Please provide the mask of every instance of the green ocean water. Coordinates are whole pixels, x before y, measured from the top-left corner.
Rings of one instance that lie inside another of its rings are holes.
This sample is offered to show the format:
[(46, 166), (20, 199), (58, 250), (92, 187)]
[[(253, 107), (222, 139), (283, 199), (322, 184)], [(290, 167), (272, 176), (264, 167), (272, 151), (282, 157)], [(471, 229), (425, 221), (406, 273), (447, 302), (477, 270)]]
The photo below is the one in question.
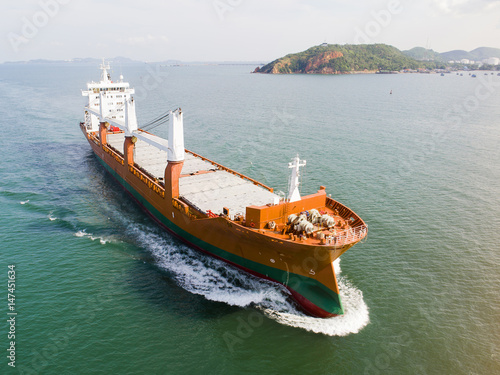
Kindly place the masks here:
[[(144, 123), (175, 107), (183, 108), (186, 147), (259, 180), (277, 190), (286, 191), (289, 160), (298, 153), (308, 162), (302, 180), (302, 194), (310, 194), (325, 184), (328, 193), (357, 212), (369, 225), (368, 239), (346, 252), (336, 266), (346, 315), (325, 320), (303, 316), (281, 287), (255, 278), (193, 250), (167, 234), (151, 221), (100, 167), (79, 129), (85, 100), (80, 93), (88, 81), (100, 79), (97, 67), (92, 65), (5, 65), (0, 66), (0, 121), (3, 138), (0, 169), (0, 276), (2, 288), (0, 346), (4, 354), (0, 363), (0, 374), (495, 374), (500, 372), (500, 77), (479, 71), (478, 77), (451, 75), (351, 75), (341, 76), (249, 74), (253, 66), (182, 66), (132, 65), (114, 66), (113, 77), (121, 75), (135, 87), (139, 122)], [(8, 265), (15, 265), (15, 369), (9, 364)], [(167, 128), (157, 128), (153, 132), (166, 137)]]

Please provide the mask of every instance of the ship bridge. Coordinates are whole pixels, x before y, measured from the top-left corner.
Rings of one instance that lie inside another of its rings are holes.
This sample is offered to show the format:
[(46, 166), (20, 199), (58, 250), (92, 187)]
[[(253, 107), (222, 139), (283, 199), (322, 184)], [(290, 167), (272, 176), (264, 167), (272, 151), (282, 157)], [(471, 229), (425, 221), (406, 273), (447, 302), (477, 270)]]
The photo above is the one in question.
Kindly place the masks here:
[(120, 76), (120, 80), (117, 82), (112, 81), (109, 72), (110, 66), (103, 61), (100, 67), (101, 71), (101, 80), (98, 82), (93, 82), (87, 83), (87, 90), (82, 90), (82, 96), (88, 97), (88, 103), (86, 107), (90, 110), (86, 112), (85, 124), (90, 131), (97, 131), (99, 127), (99, 116), (91, 111), (96, 112), (107, 118), (123, 123), (125, 122), (125, 102), (130, 99), (136, 90), (131, 89), (128, 82), (123, 82), (123, 76)]

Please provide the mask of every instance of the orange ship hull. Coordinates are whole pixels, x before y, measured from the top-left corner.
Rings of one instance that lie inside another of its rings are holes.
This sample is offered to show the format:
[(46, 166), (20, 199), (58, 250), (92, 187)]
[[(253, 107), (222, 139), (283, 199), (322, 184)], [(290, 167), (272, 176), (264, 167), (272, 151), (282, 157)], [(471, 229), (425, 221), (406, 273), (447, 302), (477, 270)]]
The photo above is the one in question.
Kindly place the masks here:
[[(343, 314), (343, 308), (339, 296), (339, 291), (333, 264), (334, 260), (367, 235), (367, 226), (355, 213), (345, 206), (327, 197), (324, 188), (314, 194), (292, 203), (286, 202), (268, 207), (248, 207), (246, 218), (231, 219), (223, 215), (218, 216), (199, 213), (180, 199), (175, 188), (182, 167), (172, 163), (166, 169), (164, 182), (158, 181), (133, 162), (131, 155), (131, 146), (125, 140), (124, 155), (106, 144), (105, 130), (101, 129), (100, 136), (96, 133), (88, 133), (82, 123), (81, 128), (99, 161), (103, 166), (145, 211), (165, 229), (193, 247), (225, 261), (249, 273), (284, 285), (302, 308), (309, 314), (319, 317), (329, 317)], [(331, 236), (333, 242), (328, 243), (313, 236), (295, 235), (291, 233), (286, 222), (288, 214), (304, 212), (313, 209), (318, 209), (338, 215), (339, 221), (345, 223), (344, 228), (335, 229), (335, 236)], [(278, 224), (273, 230), (265, 228), (271, 219)]]

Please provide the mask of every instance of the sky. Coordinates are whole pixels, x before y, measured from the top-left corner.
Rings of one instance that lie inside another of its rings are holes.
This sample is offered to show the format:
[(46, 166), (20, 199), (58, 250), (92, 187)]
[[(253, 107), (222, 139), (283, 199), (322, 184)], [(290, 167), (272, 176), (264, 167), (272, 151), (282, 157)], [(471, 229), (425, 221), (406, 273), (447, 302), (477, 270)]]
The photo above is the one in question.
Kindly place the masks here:
[(0, 16), (0, 62), (39, 59), (63, 60), (82, 57), (109, 58), (120, 56), (142, 61), (180, 60), (185, 61), (270, 61), (290, 53), (299, 52), (324, 42), (335, 44), (385, 43), (404, 50), (418, 46), (430, 48), (439, 52), (461, 49), (469, 51), (481, 46), (500, 48), (500, 0), (295, 0), (32, 0), (2, 1)]

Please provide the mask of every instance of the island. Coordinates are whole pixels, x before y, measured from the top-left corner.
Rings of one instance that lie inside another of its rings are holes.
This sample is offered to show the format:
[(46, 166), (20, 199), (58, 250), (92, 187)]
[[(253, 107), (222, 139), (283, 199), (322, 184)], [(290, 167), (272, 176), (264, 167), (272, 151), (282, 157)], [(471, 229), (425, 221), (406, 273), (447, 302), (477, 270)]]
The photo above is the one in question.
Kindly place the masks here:
[(405, 55), (397, 48), (389, 45), (381, 44), (356, 45), (350, 44), (338, 45), (340, 44), (324, 44), (312, 47), (302, 52), (287, 55), (255, 69), (254, 73), (287, 74), (340, 74), (363, 73), (386, 72), (398, 71), (406, 69), (410, 69), (415, 70), (423, 67), (422, 63), (412, 58)]

